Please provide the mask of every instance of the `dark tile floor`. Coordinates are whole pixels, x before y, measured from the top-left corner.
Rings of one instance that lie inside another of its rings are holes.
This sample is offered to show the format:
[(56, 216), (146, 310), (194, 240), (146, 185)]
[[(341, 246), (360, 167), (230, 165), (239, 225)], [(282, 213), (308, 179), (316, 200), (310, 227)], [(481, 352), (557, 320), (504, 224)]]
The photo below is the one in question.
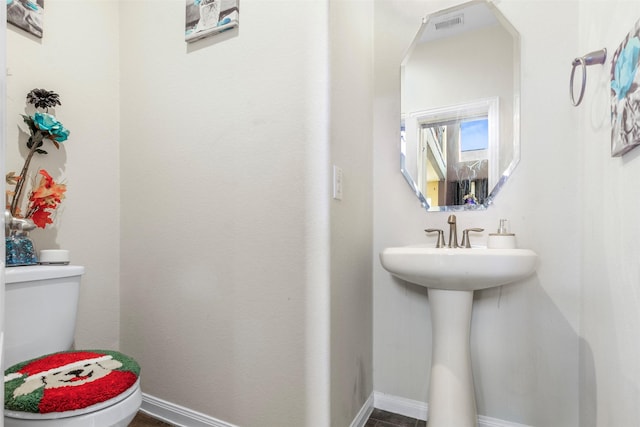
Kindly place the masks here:
[(140, 412), (139, 411), (134, 420), (129, 425), (129, 427), (170, 427), (171, 425), (158, 420)]
[[(399, 415), (378, 409), (374, 409), (374, 410), (364, 427), (426, 427), (426, 422), (424, 421)], [(138, 413), (129, 427), (170, 427), (171, 425), (155, 419), (143, 413)]]
[(364, 427), (426, 427), (426, 421), (411, 418), (385, 411), (375, 408)]

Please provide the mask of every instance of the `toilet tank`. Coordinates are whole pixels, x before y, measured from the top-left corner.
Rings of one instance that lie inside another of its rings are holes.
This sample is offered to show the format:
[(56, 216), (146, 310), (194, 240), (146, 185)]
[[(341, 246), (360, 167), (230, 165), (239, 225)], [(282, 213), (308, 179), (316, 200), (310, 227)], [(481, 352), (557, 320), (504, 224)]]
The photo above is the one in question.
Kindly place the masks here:
[(5, 333), (4, 346), (5, 368), (19, 362), (54, 352), (71, 349), (74, 339), (80, 280), (85, 268), (81, 266), (39, 266), (30, 266), (5, 268)]

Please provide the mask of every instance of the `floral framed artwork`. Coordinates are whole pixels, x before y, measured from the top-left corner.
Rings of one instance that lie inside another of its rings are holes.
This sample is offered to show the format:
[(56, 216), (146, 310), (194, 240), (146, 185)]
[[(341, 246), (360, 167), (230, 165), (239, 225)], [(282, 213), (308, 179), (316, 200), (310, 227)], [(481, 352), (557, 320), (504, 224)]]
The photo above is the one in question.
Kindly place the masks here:
[(238, 26), (239, 18), (239, 13), (238, 0), (186, 0), (185, 41), (192, 42), (230, 29)]
[(621, 156), (640, 144), (640, 76), (638, 72), (640, 57), (640, 19), (623, 41), (615, 52), (612, 60), (611, 77), (611, 101), (612, 115), (611, 156), (616, 157)]
[(39, 38), (43, 38), (43, 29), (42, 25), (44, 10), (44, 0), (7, 0), (7, 22), (16, 26)]

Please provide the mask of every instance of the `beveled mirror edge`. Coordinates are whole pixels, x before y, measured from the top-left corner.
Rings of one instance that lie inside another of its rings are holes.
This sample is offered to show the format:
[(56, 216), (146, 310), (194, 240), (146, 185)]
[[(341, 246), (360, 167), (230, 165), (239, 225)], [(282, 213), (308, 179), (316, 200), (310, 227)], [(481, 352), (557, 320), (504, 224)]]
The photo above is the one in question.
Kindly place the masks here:
[[(521, 61), (518, 60), (513, 63), (514, 68), (513, 72), (514, 76), (513, 119), (513, 158), (498, 182), (485, 201), (487, 207), (493, 204), (496, 196), (500, 191), (519, 163), (521, 158), (521, 149), (520, 114), (520, 110), (521, 68)], [(521, 58), (521, 41), (519, 32), (504, 15), (496, 5), (493, 0), (485, 0), (488, 7), (492, 9), (496, 18), (505, 29), (510, 33), (513, 38), (513, 58)]]

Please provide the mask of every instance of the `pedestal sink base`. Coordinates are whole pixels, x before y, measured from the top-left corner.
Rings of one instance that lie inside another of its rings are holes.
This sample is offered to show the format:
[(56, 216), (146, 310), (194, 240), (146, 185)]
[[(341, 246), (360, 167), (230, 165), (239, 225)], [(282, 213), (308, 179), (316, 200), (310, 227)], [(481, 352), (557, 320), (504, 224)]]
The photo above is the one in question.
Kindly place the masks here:
[(473, 296), (473, 291), (457, 291), (434, 289), (428, 288), (428, 294), (429, 304), (431, 308), (432, 332), (432, 361), (429, 390), (428, 420), (427, 427), (477, 427), (477, 415), (470, 355), (470, 331)]
[(473, 291), (501, 286), (524, 278), (534, 272), (537, 261), (535, 252), (525, 249), (449, 248), (435, 248), (422, 245), (409, 246), (384, 249), (379, 255), (384, 268), (398, 278), (427, 287), (432, 320), (432, 363), (429, 390), (428, 427), (477, 427), (477, 418), (470, 354), (470, 329), (473, 298)]

